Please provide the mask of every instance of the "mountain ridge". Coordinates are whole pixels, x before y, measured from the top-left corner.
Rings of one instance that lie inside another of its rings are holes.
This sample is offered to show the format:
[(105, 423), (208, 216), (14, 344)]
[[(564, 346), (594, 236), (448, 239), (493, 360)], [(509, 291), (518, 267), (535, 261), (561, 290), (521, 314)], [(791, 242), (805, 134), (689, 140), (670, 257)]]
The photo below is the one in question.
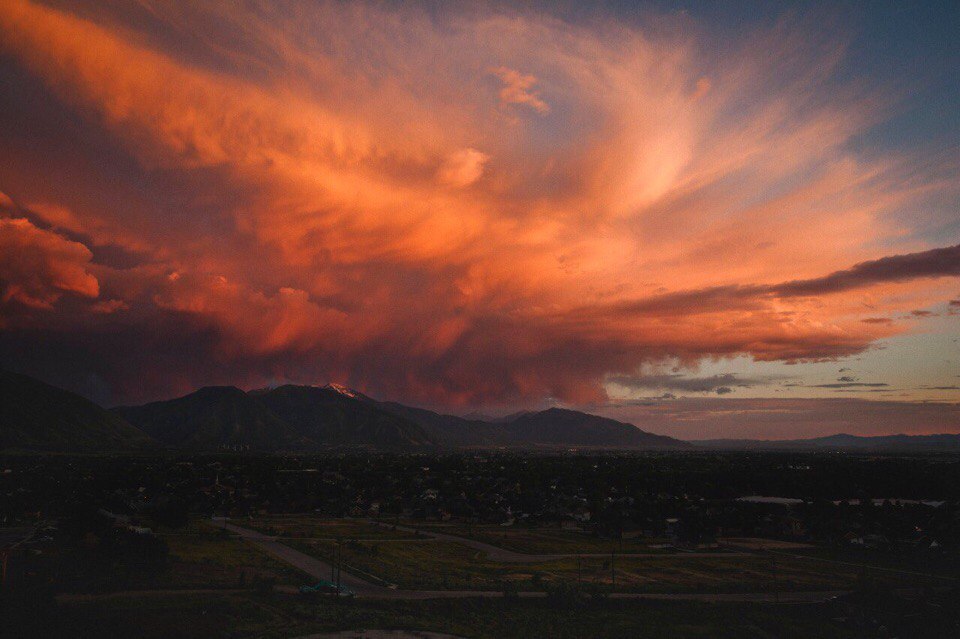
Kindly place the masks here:
[(113, 411), (165, 445), (179, 449), (202, 450), (230, 449), (276, 451), (310, 451), (342, 446), (365, 446), (377, 448), (397, 448), (430, 446), (433, 442), (414, 423), (406, 422), (339, 388), (298, 385), (283, 385), (278, 387), (247, 392), (235, 387), (225, 386), (203, 387), (182, 397), (135, 406), (114, 407)]
[(116, 415), (81, 396), (25, 375), (0, 370), (0, 450), (30, 450), (58, 452), (119, 451), (150, 450), (158, 445), (143, 432)]
[(114, 407), (112, 411), (163, 444), (172, 448), (205, 450), (225, 448), (252, 448), (265, 450), (298, 449), (305, 448), (309, 442), (265, 407), (257, 397), (233, 386), (211, 386), (202, 388), (181, 397), (134, 406)]
[(260, 401), (276, 415), (308, 438), (323, 445), (344, 446), (358, 446), (373, 442), (377, 447), (394, 448), (432, 446), (434, 442), (430, 436), (415, 423), (383, 410), (363, 395), (341, 386), (328, 385), (321, 387), (302, 385), (282, 385), (260, 396)]
[(418, 423), (441, 442), (453, 447), (575, 448), (664, 449), (683, 449), (692, 448), (688, 443), (670, 437), (646, 432), (632, 424), (578, 411), (556, 407), (534, 412), (523, 411), (492, 421), (483, 421), (442, 414), (393, 402), (380, 402), (381, 406), (410, 418)]
[(722, 439), (690, 440), (691, 444), (702, 449), (727, 450), (891, 450), (960, 450), (960, 434), (943, 433), (920, 435), (900, 434), (864, 436), (844, 433), (811, 438), (780, 440), (742, 439)]
[(178, 398), (107, 410), (82, 397), (26, 376), (0, 370), (0, 450), (97, 451), (151, 450), (161, 445), (170, 449), (199, 451), (220, 450), (314, 452), (345, 447), (389, 450), (480, 449), (557, 450), (573, 448), (604, 450), (743, 450), (960, 451), (960, 434), (858, 436), (844, 433), (814, 438), (786, 440), (720, 439), (685, 441), (645, 431), (632, 424), (557, 406), (540, 411), (522, 411), (500, 418), (487, 420), (451, 415), (389, 401), (379, 401), (343, 385), (333, 383), (321, 386), (291, 384), (248, 391), (232, 386), (208, 386)]

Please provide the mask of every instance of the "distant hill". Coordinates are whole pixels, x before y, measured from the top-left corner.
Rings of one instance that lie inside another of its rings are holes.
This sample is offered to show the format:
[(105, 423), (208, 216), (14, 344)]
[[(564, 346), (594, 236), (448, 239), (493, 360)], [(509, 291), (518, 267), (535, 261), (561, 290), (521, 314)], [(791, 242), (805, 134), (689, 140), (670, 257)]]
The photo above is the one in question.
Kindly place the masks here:
[(392, 403), (387, 402), (378, 404), (386, 409), (418, 423), (441, 444), (450, 447), (543, 447), (560, 448), (575, 447), (653, 449), (675, 449), (692, 448), (685, 442), (665, 436), (648, 433), (630, 424), (594, 415), (566, 409), (553, 408), (538, 412), (521, 412), (506, 418), (493, 421), (472, 420)]
[(330, 446), (370, 446), (378, 448), (403, 448), (428, 446), (433, 444), (432, 438), (415, 422), (395, 413), (384, 410), (364, 396), (342, 386), (331, 385), (322, 388), (311, 386), (285, 385), (259, 395), (259, 400), (274, 414), (292, 427), (304, 437), (314, 442)]
[(561, 408), (551, 408), (543, 411), (523, 414), (502, 426), (509, 434), (511, 440), (519, 444), (571, 447), (626, 448), (658, 449), (667, 448), (691, 448), (689, 444), (670, 437), (648, 433), (630, 424), (599, 416)]
[(509, 445), (509, 441), (504, 431), (495, 424), (475, 419), (469, 419), (451, 415), (441, 414), (421, 408), (412, 407), (394, 402), (377, 402), (378, 406), (384, 410), (414, 422), (424, 430), (438, 444), (448, 448), (471, 447), (496, 447)]
[(869, 450), (883, 451), (960, 451), (960, 434), (910, 435), (901, 434), (884, 436), (859, 436), (847, 434), (837, 434), (816, 438), (788, 440), (715, 439), (690, 442), (698, 447), (728, 450)]
[(184, 397), (150, 403), (141, 406), (113, 408), (113, 412), (167, 446), (193, 450), (214, 450), (224, 448), (246, 448), (266, 451), (308, 448), (312, 442), (274, 414), (255, 396), (231, 386), (204, 387)]
[(30, 377), (0, 370), (0, 449), (15, 449), (69, 452), (116, 451), (151, 449), (157, 445), (148, 436), (119, 417), (78, 395), (55, 387)]

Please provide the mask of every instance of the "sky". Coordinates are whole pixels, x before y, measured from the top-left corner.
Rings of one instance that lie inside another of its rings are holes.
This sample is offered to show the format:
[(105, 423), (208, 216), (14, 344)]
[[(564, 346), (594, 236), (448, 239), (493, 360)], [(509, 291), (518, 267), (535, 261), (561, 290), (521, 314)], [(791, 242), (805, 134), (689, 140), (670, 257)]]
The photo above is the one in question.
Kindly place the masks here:
[(152, 2), (3, 0), (0, 17), (0, 366), (36, 376), (111, 406), (179, 396), (205, 385), (347, 384), (370, 395), (460, 414), (558, 405), (592, 410), (678, 437), (801, 436), (846, 430), (860, 433), (960, 431), (960, 49), (960, 4), (947, 3), (522, 3)]

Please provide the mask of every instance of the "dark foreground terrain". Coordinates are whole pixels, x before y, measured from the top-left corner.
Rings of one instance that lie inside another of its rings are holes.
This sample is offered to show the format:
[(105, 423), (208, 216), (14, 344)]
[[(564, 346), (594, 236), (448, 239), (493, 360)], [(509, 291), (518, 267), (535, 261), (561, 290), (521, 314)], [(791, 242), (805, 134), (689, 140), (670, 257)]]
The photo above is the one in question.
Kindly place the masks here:
[[(199, 454), (54, 455), (20, 454), (0, 457), (0, 539), (6, 566), (1, 601), (6, 636), (111, 637), (295, 637), (335, 631), (384, 630), (431, 631), (461, 637), (943, 637), (960, 633), (960, 457), (950, 454), (885, 455), (763, 451), (753, 452), (510, 453), (273, 455)], [(326, 581), (348, 596), (299, 592), (300, 587)]]

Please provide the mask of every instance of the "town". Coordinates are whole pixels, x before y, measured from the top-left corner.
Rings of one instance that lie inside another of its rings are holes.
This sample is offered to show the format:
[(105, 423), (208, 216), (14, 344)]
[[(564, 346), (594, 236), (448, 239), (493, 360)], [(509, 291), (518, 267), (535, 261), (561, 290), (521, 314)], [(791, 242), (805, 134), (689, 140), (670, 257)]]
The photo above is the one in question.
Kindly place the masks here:
[[(216, 636), (291, 635), (289, 628), (346, 629), (405, 611), (417, 628), (456, 631), (477, 606), (508, 606), (492, 618), (538, 619), (529, 608), (567, 611), (588, 610), (616, 624), (652, 607), (665, 618), (694, 606), (711, 606), (717, 620), (769, 617), (784, 634), (829, 630), (832, 636), (870, 636), (882, 627), (898, 628), (900, 635), (954, 626), (960, 557), (960, 458), (950, 454), (906, 456), (773, 452), (523, 453), (487, 451), (451, 454), (343, 453), (321, 456), (219, 454), (138, 456), (8, 455), (0, 463), (0, 524), (3, 532), (4, 602), (30, 619), (44, 605), (44, 620), (83, 635), (84, 624), (132, 624), (129, 615), (157, 614), (157, 632), (188, 634), (206, 626), (176, 627), (177, 620), (204, 618)], [(241, 605), (252, 614), (233, 635), (223, 635), (208, 610), (233, 610)], [(556, 636), (578, 636), (574, 620)]]

